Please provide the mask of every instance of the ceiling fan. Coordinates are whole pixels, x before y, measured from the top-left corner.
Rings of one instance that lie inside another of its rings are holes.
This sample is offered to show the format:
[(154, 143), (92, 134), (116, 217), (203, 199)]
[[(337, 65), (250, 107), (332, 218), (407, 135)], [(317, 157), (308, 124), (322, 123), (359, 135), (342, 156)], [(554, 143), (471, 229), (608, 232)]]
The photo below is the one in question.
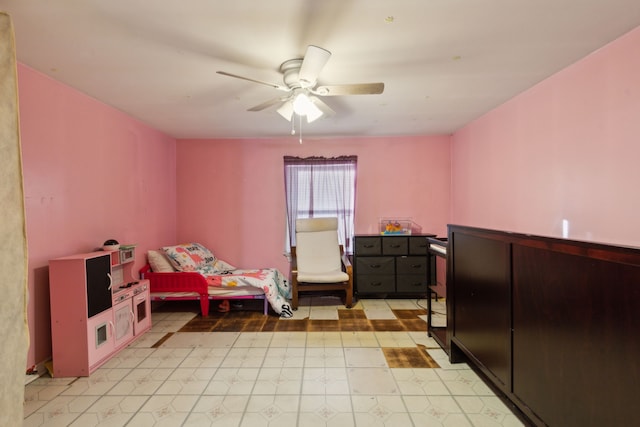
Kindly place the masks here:
[(272, 99), (248, 109), (248, 111), (260, 111), (281, 103), (276, 112), (289, 121), (293, 118), (294, 113), (300, 116), (304, 116), (309, 123), (324, 115), (331, 115), (336, 113), (318, 97), (333, 96), (374, 94), (381, 94), (384, 89), (384, 83), (370, 83), (331, 85), (316, 86), (318, 77), (331, 55), (329, 51), (313, 45), (309, 45), (303, 58), (288, 60), (281, 64), (280, 69), (283, 75), (283, 85), (276, 84), (237, 75), (222, 71), (217, 71), (218, 74), (241, 79), (269, 86), (286, 93), (285, 95)]

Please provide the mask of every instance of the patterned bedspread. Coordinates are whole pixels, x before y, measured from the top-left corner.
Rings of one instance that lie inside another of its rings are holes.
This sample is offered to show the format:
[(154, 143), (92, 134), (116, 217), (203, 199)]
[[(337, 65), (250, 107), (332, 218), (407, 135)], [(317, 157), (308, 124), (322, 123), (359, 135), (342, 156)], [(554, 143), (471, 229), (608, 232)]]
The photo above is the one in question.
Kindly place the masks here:
[(206, 278), (209, 286), (222, 287), (252, 286), (263, 290), (267, 299), (274, 311), (282, 317), (292, 317), (293, 314), (290, 303), (288, 301), (291, 297), (291, 290), (287, 280), (280, 271), (274, 268), (266, 268), (262, 269), (238, 269), (214, 272), (200, 271)]

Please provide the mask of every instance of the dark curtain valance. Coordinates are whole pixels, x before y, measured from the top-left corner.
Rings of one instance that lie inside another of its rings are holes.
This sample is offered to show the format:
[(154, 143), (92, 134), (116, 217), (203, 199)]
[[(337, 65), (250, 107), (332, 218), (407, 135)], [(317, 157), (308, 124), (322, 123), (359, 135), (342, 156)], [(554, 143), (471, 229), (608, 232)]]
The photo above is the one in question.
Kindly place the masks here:
[(357, 156), (341, 156), (328, 158), (319, 156), (315, 156), (303, 158), (299, 157), (291, 156), (284, 156), (284, 161), (285, 165), (291, 165), (302, 164), (307, 165), (311, 163), (326, 164), (340, 163), (341, 164), (352, 162), (357, 162)]

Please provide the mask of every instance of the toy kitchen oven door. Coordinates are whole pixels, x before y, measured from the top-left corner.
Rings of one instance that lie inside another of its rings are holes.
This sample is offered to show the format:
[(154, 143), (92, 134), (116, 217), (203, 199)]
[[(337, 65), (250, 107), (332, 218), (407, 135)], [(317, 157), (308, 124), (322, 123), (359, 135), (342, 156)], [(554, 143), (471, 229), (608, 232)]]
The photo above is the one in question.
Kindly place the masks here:
[(120, 287), (113, 296), (115, 339), (116, 347), (127, 344), (136, 336), (149, 329), (151, 325), (151, 313), (149, 289), (149, 284), (148, 280), (140, 280)]
[(151, 324), (151, 308), (150, 299), (149, 282), (146, 280), (139, 282), (138, 286), (134, 287), (133, 296), (134, 328), (134, 332), (136, 335), (150, 328)]

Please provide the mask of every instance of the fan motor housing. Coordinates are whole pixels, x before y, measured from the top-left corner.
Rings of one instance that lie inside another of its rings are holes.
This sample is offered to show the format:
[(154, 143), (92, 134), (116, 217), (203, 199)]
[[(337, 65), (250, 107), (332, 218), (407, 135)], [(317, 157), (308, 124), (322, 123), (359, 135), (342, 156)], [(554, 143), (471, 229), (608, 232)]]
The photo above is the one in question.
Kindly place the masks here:
[(299, 73), (302, 63), (303, 59), (293, 59), (283, 62), (280, 67), (280, 70), (283, 74), (283, 81), (288, 87), (293, 88), (301, 87), (299, 81)]

